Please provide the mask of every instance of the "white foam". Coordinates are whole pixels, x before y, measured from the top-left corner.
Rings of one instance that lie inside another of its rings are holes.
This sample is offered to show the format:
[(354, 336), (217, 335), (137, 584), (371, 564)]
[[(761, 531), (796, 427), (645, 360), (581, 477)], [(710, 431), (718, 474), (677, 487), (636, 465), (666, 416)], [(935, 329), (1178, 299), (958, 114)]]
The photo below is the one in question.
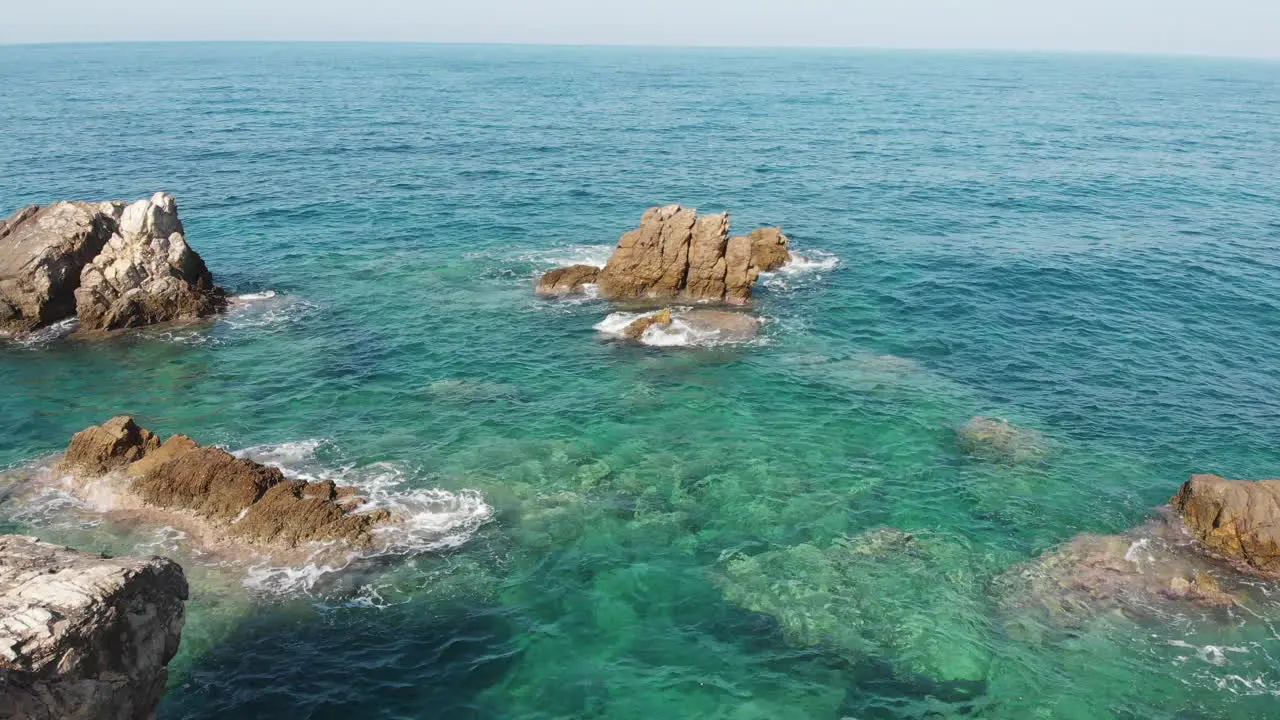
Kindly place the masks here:
[[(493, 509), (476, 490), (449, 491), (444, 489), (406, 487), (409, 476), (402, 467), (394, 463), (377, 463), (363, 467), (326, 468), (316, 461), (317, 450), (330, 444), (320, 439), (247, 448), (233, 453), (281, 469), (287, 476), (312, 481), (327, 479), (339, 484), (357, 488), (367, 501), (357, 508), (358, 513), (387, 508), (397, 520), (375, 530), (376, 548), (366, 552), (348, 554), (344, 561), (334, 562), (322, 546), (303, 563), (285, 568), (265, 562), (250, 569), (244, 581), (245, 587), (272, 594), (298, 592), (311, 593), (323, 576), (348, 568), (352, 563), (373, 558), (394, 555), (410, 557), (459, 547), (470, 539), (478, 529), (492, 519)], [(314, 560), (322, 556), (329, 559), (325, 564)]]
[(246, 303), (274, 298), (278, 295), (274, 290), (267, 290), (261, 292), (241, 294), (233, 297), (232, 302)]
[(56, 341), (66, 337), (76, 331), (80, 325), (77, 318), (73, 317), (52, 324), (43, 328), (23, 335), (14, 336), (13, 341), (20, 346), (32, 348), (42, 347)]
[(287, 325), (305, 317), (318, 309), (317, 305), (300, 297), (278, 293), (272, 289), (260, 292), (244, 294), (234, 297), (227, 312), (223, 318), (223, 322), (232, 329), (261, 329)]
[[(706, 347), (728, 344), (737, 344), (754, 341), (756, 338), (734, 338), (714, 328), (698, 328), (682, 319), (678, 313), (691, 308), (675, 308), (671, 324), (665, 327), (654, 325), (649, 326), (638, 339), (641, 344), (658, 347), (685, 347), (689, 346)], [(651, 312), (613, 312), (593, 327), (605, 335), (622, 338), (624, 330), (634, 321), (655, 314)]]
[(565, 246), (520, 254), (516, 259), (520, 261), (533, 263), (541, 266), (545, 266), (549, 269), (574, 265), (587, 265), (602, 268), (606, 265), (610, 256), (616, 247), (612, 245), (578, 245), (574, 246)]
[(790, 260), (775, 271), (761, 274), (761, 282), (767, 287), (774, 290), (785, 290), (794, 287), (798, 282), (810, 276), (818, 276), (837, 267), (841, 260), (834, 254), (820, 249), (809, 249), (802, 253), (792, 250)]

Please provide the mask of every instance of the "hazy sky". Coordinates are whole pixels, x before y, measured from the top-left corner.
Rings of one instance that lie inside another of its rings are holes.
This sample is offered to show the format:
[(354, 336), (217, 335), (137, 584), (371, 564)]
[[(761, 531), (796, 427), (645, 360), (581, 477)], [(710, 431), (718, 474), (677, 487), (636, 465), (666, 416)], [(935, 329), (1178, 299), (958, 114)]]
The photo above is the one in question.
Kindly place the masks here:
[(1280, 0), (449, 0), (173, 0), (159, 3), (140, 0), (0, 0), (0, 43), (25, 42), (135, 40), (373, 40), (582, 44), (904, 47), (1127, 51), (1280, 57)]

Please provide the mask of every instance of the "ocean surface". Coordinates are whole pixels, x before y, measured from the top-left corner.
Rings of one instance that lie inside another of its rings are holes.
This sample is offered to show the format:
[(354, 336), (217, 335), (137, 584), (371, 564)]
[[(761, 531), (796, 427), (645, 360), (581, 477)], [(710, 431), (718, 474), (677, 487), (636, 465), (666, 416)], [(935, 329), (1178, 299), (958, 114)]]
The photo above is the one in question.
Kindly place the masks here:
[[(0, 214), (59, 199), (139, 199), (161, 189), (176, 195), (189, 240), (236, 299), (229, 314), (205, 325), (144, 330), (101, 341), (42, 338), (0, 345), (0, 528), (107, 552), (165, 552), (183, 561), (193, 585), (188, 621), (160, 718), (806, 719), (810, 718), (1141, 719), (1262, 718), (1280, 714), (1280, 587), (1260, 586), (1265, 601), (1249, 609), (1133, 619), (1112, 613), (1064, 627), (1011, 618), (992, 594), (999, 576), (1083, 532), (1117, 533), (1144, 522), (1193, 471), (1245, 478), (1280, 477), (1280, 63), (1150, 57), (893, 52), (593, 49), (391, 45), (156, 45), (0, 47)], [(353, 483), (405, 510), (414, 530), (396, 552), (340, 569), (205, 562), (175, 529), (115, 522), (52, 490), (34, 497), (10, 490), (45, 467), (75, 431), (125, 412), (164, 436), (177, 431), (307, 475)], [(617, 343), (595, 330), (614, 310), (600, 300), (540, 301), (531, 294), (534, 275), (564, 262), (600, 262), (648, 206), (674, 202), (733, 215), (736, 230), (781, 224), (800, 258), (761, 282), (754, 310), (767, 321), (757, 341), (733, 345)], [(1035, 462), (995, 463), (959, 448), (955, 429), (974, 415), (998, 416), (1040, 433), (1049, 450)], [(811, 556), (889, 527), (912, 533), (941, 551), (884, 556), (856, 573), (831, 573)]]

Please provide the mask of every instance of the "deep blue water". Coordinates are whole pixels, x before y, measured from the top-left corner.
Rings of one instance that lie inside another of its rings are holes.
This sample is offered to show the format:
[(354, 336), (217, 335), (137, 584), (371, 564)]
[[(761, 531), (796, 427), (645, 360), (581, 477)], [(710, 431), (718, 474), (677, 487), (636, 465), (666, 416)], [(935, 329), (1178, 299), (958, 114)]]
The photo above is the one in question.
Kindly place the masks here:
[[(1267, 620), (1188, 617), (1156, 627), (1102, 623), (1030, 641), (1004, 631), (986, 592), (991, 578), (1082, 531), (1119, 532), (1140, 522), (1193, 471), (1251, 478), (1280, 476), (1280, 68), (1275, 62), (1087, 55), (335, 45), (194, 45), (0, 46), (0, 214), (57, 199), (139, 199), (161, 188), (177, 196), (190, 241), (234, 294), (273, 292), (207, 327), (137, 333), (108, 341), (0, 346), (0, 467), (21, 468), (59, 450), (74, 431), (126, 411), (151, 428), (273, 455), (289, 466), (368, 483), (391, 478), (400, 490), (479, 490), (495, 516), (459, 547), (393, 559), (352, 579), (268, 595), (236, 575), (188, 564), (197, 587), (162, 717), (1247, 718), (1278, 711), (1280, 641)], [(636, 348), (602, 340), (592, 328), (612, 310), (602, 303), (542, 303), (531, 296), (533, 274), (574, 258), (599, 257), (649, 206), (673, 202), (733, 214), (736, 230), (780, 223), (814, 269), (768, 279), (754, 306), (767, 319), (762, 342), (732, 347)], [(789, 617), (753, 614), (725, 596), (726, 558), (831, 542), (885, 525), (937, 535), (958, 548), (905, 588), (890, 573), (848, 590), (877, 644), (857, 659), (787, 633)], [(1042, 466), (991, 469), (958, 450), (953, 429), (975, 414), (1000, 415), (1045, 434), (1056, 449)], [(151, 547), (146, 539), (6, 502), (12, 528), (118, 552)], [(1218, 665), (1177, 644), (1241, 647)], [(917, 634), (941, 639), (919, 664)]]

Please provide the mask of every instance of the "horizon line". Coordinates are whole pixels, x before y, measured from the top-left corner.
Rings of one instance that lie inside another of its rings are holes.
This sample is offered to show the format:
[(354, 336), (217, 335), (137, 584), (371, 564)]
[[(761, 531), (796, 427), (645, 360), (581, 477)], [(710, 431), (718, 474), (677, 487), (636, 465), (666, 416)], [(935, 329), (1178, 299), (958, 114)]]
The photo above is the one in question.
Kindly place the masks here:
[(814, 45), (763, 44), (745, 45), (723, 44), (641, 43), (576, 43), (525, 41), (459, 41), (364, 39), (221, 39), (27, 40), (0, 40), (0, 48), (74, 46), (133, 45), (257, 44), (266, 45), (410, 45), (453, 47), (518, 47), (560, 49), (715, 50), (764, 50), (823, 51), (840, 50), (873, 52), (934, 53), (980, 53), (1020, 55), (1046, 54), (1208, 59), (1280, 62), (1280, 55), (1223, 54), (1207, 52), (1189, 52), (1106, 49), (1039, 48), (952, 46), (937, 47), (818, 44)]

